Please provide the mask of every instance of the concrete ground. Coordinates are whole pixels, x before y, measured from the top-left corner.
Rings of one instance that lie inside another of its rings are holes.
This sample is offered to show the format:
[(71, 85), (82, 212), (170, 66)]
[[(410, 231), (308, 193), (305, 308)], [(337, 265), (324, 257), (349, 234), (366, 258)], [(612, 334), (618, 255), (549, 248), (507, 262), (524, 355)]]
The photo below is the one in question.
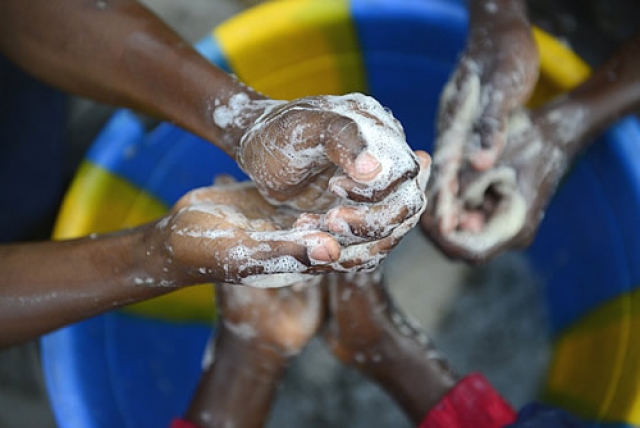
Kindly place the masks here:
[[(421, 323), (462, 373), (472, 370), (482, 370), (500, 391), (517, 406), (535, 397), (549, 360), (549, 346), (544, 309), (538, 298), (539, 287), (524, 258), (517, 254), (508, 254), (482, 268), (473, 269), (444, 260), (418, 232), (413, 232), (387, 262), (389, 285), (400, 307)], [(314, 342), (291, 367), (272, 414), (268, 427), (407, 427), (411, 426), (394, 404), (376, 387), (351, 370), (344, 368), (334, 360), (320, 342)], [(624, 12), (623, 0), (598, 0), (532, 0), (532, 16), (539, 25), (562, 37), (591, 63), (597, 63), (630, 32), (629, 16), (639, 16)], [(55, 426), (43, 389), (35, 342), (0, 353), (0, 427), (47, 428)], [(190, 0), (186, 2), (171, 0), (143, 0), (189, 41), (195, 41), (217, 24), (256, 0)], [(70, 124), (70, 143), (75, 149), (75, 161), (81, 158), (89, 141), (111, 112), (111, 108), (80, 99), (74, 99)]]

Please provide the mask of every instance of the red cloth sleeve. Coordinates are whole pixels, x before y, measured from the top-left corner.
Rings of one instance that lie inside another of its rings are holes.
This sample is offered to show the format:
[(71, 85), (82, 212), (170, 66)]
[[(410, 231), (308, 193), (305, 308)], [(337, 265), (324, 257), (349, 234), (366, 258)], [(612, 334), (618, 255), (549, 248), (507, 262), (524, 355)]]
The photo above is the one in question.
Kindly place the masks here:
[(420, 425), (420, 428), (501, 428), (516, 421), (516, 414), (507, 402), (499, 395), (482, 375), (474, 373), (465, 377), (440, 400), (437, 405), (432, 408)]
[(188, 421), (184, 420), (174, 419), (171, 424), (169, 428), (199, 428), (198, 426)]

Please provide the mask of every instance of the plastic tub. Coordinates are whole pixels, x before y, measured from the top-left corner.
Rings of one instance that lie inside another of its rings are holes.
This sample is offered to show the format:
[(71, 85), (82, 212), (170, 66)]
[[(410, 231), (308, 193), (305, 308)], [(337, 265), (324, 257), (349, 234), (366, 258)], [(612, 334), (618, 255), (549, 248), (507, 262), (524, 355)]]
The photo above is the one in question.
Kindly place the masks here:
[[(553, 202), (529, 255), (545, 279), (546, 295), (554, 329), (555, 351), (544, 398), (592, 421), (621, 426), (640, 423), (640, 339), (631, 333), (639, 328), (640, 240), (640, 126), (636, 120), (625, 119), (605, 133), (574, 167)], [(369, 93), (391, 108), (405, 127), (412, 147), (431, 150), (434, 132), (433, 124), (439, 96), (466, 37), (466, 10), (457, 2), (442, 0), (319, 0), (273, 1), (248, 11), (221, 25), (197, 46), (206, 57), (271, 97), (287, 99), (306, 95), (358, 91)], [(46, 385), (59, 426), (65, 428), (162, 427), (184, 411), (197, 380), (203, 348), (210, 333), (211, 287), (205, 286), (171, 294), (124, 311), (110, 313), (52, 333), (41, 340)], [(213, 146), (167, 123), (147, 132), (136, 115), (123, 109), (114, 115), (95, 142), (70, 189), (57, 224), (56, 238), (66, 238), (135, 225), (159, 216), (189, 189), (210, 184), (214, 175), (225, 172), (242, 177), (234, 162)], [(581, 82), (589, 70), (575, 55), (543, 32), (535, 32), (542, 54), (541, 79), (533, 100), (536, 104)]]

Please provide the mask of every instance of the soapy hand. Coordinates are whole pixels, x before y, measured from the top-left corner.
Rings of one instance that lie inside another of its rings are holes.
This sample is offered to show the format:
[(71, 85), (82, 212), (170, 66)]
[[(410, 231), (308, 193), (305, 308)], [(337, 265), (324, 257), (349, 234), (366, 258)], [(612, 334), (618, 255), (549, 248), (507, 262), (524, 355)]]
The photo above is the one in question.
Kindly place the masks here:
[(501, 154), (506, 140), (506, 127), (508, 118), (513, 111), (522, 107), (529, 97), (537, 81), (539, 61), (537, 49), (522, 1), (507, 2), (499, 0), (473, 0), (471, 4), (471, 28), (466, 50), (463, 54), (454, 73), (442, 93), (438, 122), (438, 133), (434, 154), (434, 201), (436, 220), (445, 234), (456, 228), (459, 208), (452, 196), (459, 192), (461, 170), (470, 168), (480, 172), (493, 167)]
[(322, 96), (302, 98), (291, 102), (267, 100), (251, 100), (241, 95), (227, 106), (218, 106), (218, 123), (238, 123), (245, 127), (236, 154), (237, 162), (255, 183), (262, 196), (272, 204), (288, 206), (310, 214), (309, 218), (316, 222), (314, 215), (322, 214), (322, 228), (333, 232), (352, 242), (383, 238), (391, 235), (394, 229), (415, 215), (424, 206), (424, 201), (415, 191), (415, 180), (420, 168), (418, 159), (406, 143), (403, 129), (397, 120), (374, 99), (360, 94), (350, 94), (342, 96)]
[[(453, 212), (455, 229), (443, 230), (438, 218), (438, 207), (430, 206), (422, 219), (422, 227), (445, 254), (453, 258), (459, 258), (472, 262), (483, 262), (504, 250), (528, 246), (534, 237), (549, 202), (573, 155), (570, 144), (583, 133), (585, 109), (564, 106), (560, 103), (531, 113), (520, 111), (512, 114), (508, 126), (507, 142), (495, 166), (487, 171), (477, 171), (469, 165), (459, 172), (459, 191), (448, 196), (458, 205)], [(430, 188), (428, 193), (435, 190)]]
[[(429, 157), (424, 153), (418, 153), (422, 170), (416, 178), (403, 183), (420, 202), (414, 213), (399, 224), (390, 226), (389, 234), (379, 239), (369, 238), (358, 243), (342, 244), (336, 234), (323, 228), (324, 216), (301, 213), (288, 207), (276, 207), (265, 201), (252, 182), (238, 183), (228, 178), (214, 186), (194, 190), (183, 197), (174, 207), (171, 213), (159, 221), (151, 232), (148, 255), (158, 262), (155, 270), (163, 269), (156, 276), (169, 286), (174, 283), (222, 282), (250, 284), (259, 287), (272, 287), (288, 285), (308, 279), (308, 275), (331, 272), (351, 272), (374, 269), (418, 221), (425, 208), (424, 191), (429, 170)], [(374, 215), (377, 207), (353, 206), (354, 210), (363, 210), (366, 215)], [(399, 201), (385, 199), (384, 204), (395, 207)]]

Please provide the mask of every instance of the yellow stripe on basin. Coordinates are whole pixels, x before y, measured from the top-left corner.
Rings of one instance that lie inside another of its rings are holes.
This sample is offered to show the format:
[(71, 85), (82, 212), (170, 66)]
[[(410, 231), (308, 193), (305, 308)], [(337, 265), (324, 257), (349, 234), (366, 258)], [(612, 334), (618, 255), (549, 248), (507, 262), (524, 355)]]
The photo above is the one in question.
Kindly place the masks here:
[(355, 91), (366, 92), (366, 84), (356, 31), (350, 15), (349, 2), (342, 0), (283, 0), (265, 3), (231, 19), (215, 29), (213, 34), (224, 54), (230, 67), (239, 78), (256, 89), (274, 98), (291, 99), (307, 95), (328, 94), (339, 94)]

